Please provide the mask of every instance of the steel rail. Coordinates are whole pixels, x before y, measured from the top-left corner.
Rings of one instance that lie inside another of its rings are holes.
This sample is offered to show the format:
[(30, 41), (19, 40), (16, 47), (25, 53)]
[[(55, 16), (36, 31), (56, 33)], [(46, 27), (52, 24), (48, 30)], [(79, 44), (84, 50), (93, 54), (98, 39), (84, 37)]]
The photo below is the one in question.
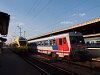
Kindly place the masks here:
[(65, 74), (71, 75), (75, 75), (77, 74), (67, 71), (55, 66), (43, 61), (35, 59), (36, 58), (28, 57), (24, 57), (24, 60), (31, 64), (31, 65), (35, 67), (41, 72), (43, 73), (41, 74), (48, 75), (58, 75), (56, 74), (61, 75), (67, 75)]

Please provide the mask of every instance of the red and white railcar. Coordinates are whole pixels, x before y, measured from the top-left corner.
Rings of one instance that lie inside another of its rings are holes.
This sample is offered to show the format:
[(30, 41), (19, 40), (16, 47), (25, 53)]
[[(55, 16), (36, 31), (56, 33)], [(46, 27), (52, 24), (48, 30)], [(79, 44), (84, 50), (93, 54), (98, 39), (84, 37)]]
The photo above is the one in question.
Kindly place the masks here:
[(85, 53), (84, 50), (85, 52), (85, 46), (86, 48), (85, 43), (83, 36), (80, 32), (68, 32), (70, 33), (66, 33), (53, 36), (41, 38), (38, 39), (38, 38), (34, 40), (30, 40), (29, 43), (33, 49), (34, 50), (36, 50), (40, 53), (50, 54), (52, 57), (64, 57), (68, 59), (73, 59), (71, 60), (76, 59), (82, 59), (80, 58), (84, 57)]

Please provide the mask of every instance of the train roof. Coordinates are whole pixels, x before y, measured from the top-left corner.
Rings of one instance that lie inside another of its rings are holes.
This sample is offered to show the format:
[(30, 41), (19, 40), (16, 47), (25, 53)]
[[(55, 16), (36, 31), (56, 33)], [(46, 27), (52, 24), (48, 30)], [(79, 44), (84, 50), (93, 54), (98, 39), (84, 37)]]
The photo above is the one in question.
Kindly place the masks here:
[(19, 37), (19, 40), (25, 40), (27, 39), (23, 37)]
[(21, 40), (19, 41), (27, 40), (27, 39), (23, 37), (20, 37), (15, 40), (16, 41)]
[[(40, 38), (35, 39), (31, 40), (29, 40), (30, 42), (33, 41), (31, 42), (35, 41), (33, 42), (38, 41), (51, 39), (54, 39), (58, 37), (61, 38), (59, 37), (64, 37), (68, 35), (70, 36), (84, 36), (79, 32), (68, 32), (70, 33), (65, 33), (61, 34), (48, 37)], [(76, 34), (77, 34), (78, 35), (76, 35)]]

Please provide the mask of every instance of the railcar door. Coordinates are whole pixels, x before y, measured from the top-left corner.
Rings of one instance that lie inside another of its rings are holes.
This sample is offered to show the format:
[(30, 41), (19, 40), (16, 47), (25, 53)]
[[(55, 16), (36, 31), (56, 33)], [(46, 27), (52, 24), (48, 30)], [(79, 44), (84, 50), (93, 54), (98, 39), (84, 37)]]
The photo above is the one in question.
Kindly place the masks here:
[(58, 38), (56, 39), (58, 47), (58, 50), (61, 51), (69, 51), (68, 42), (66, 39), (66, 37), (62, 37), (64, 38)]
[(58, 50), (61, 51), (63, 50), (62, 42), (62, 38), (56, 38), (57, 43), (58, 47)]
[(62, 40), (62, 44), (64, 52), (65, 51), (69, 51), (68, 41), (67, 41), (66, 37), (63, 37)]

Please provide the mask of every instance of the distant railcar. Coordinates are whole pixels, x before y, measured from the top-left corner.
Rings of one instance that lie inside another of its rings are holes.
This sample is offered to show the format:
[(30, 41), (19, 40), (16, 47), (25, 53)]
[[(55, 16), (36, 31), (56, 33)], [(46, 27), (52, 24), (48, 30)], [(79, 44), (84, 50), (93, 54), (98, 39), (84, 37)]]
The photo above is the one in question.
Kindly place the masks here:
[(13, 47), (15, 52), (27, 52), (28, 50), (28, 42), (26, 38), (20, 37), (18, 38), (20, 39), (16, 39), (12, 44), (12, 48)]
[(66, 33), (53, 36), (41, 38), (33, 40), (28, 41), (30, 46), (32, 47), (30, 48), (34, 48), (31, 50), (36, 50), (40, 53), (43, 53), (48, 54), (55, 58), (64, 58), (70, 60), (77, 60), (86, 59), (88, 58), (88, 54), (85, 49), (86, 48), (85, 43), (83, 36), (80, 32), (68, 32), (70, 33)]

